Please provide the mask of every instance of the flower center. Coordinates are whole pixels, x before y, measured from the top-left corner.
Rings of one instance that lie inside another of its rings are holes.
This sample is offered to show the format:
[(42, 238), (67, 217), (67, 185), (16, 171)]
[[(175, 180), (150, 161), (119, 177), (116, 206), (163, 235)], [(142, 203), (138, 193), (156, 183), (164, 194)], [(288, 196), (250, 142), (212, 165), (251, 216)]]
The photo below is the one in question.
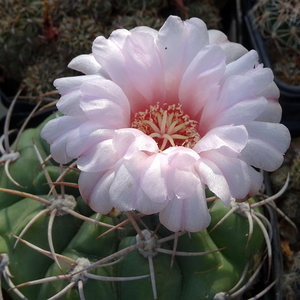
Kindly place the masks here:
[(163, 109), (158, 102), (155, 106), (151, 106), (143, 112), (135, 113), (131, 127), (140, 130), (154, 139), (157, 143), (160, 151), (172, 146), (182, 146), (191, 148), (200, 140), (200, 136), (197, 130), (198, 122), (190, 119), (188, 115), (184, 114), (180, 104), (174, 105), (176, 104), (171, 105), (163, 104)]

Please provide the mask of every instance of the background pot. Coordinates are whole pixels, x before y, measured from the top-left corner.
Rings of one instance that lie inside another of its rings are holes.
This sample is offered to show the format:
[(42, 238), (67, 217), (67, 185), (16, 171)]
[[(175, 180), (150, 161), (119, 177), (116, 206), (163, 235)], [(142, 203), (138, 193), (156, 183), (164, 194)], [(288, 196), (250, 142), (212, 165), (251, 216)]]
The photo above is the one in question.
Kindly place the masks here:
[[(251, 11), (251, 9), (257, 1), (251, 0), (245, 1), (237, 0), (237, 27), (239, 39), (238, 42), (242, 43), (247, 49), (254, 49), (258, 52), (261, 62), (267, 67), (272, 68), (272, 65), (270, 61), (265, 42), (254, 21), (254, 17)], [(282, 121), (280, 121), (288, 127), (293, 137), (300, 136), (300, 86), (291, 85), (284, 82), (276, 76), (275, 76), (274, 80), (280, 90), (280, 97), (279, 101), (283, 109)]]

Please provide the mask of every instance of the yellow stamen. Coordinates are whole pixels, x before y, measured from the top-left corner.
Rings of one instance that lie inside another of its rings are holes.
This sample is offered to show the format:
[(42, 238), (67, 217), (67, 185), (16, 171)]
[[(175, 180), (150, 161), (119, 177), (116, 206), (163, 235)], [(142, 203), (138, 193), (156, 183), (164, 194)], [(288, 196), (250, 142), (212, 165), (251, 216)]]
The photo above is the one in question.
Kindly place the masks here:
[(158, 144), (160, 151), (162, 151), (169, 147), (182, 146), (192, 148), (200, 138), (200, 136), (197, 130), (198, 122), (190, 119), (188, 115), (184, 114), (180, 104), (176, 105), (171, 105), (163, 104), (164, 108), (160, 107), (159, 102), (156, 106), (151, 106), (143, 112), (139, 112), (134, 115), (132, 127), (140, 130), (154, 139)]

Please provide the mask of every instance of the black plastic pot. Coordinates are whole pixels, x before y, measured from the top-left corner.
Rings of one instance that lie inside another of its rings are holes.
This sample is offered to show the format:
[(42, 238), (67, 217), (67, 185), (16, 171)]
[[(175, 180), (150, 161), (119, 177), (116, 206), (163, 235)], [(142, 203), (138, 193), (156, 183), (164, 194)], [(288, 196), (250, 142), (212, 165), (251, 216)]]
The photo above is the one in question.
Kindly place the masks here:
[[(280, 240), (279, 225), (277, 216), (277, 212), (270, 206), (266, 204), (265, 210), (272, 227), (273, 232), (272, 241), (272, 264), (271, 275), (269, 281), (271, 283), (276, 280), (277, 280), (275, 284), (271, 290), (267, 293), (260, 299), (267, 300), (283, 300), (283, 295), (281, 287), (281, 279), (283, 275), (283, 259), (281, 251)], [(270, 196), (273, 195), (269, 175), (267, 172), (264, 172), (264, 179), (265, 193)], [(267, 264), (265, 264), (264, 269), (264, 276), (263, 280), (267, 280), (268, 268)], [(263, 281), (262, 284), (266, 284)]]
[[(282, 122), (284, 124), (288, 127), (293, 137), (300, 135), (300, 86), (296, 86), (290, 85), (284, 82), (275, 76), (274, 80), (280, 90), (280, 97), (279, 101), (283, 109)], [(261, 62), (267, 67), (272, 68), (267, 52), (264, 41), (260, 33), (256, 28), (254, 23), (254, 19), (250, 10), (245, 16), (245, 21), (247, 28), (250, 40), (254, 49), (258, 52)]]
[[(236, 42), (242, 43), (248, 50), (255, 49), (258, 53), (260, 58), (260, 62), (264, 64), (267, 67), (272, 68), (272, 66), (266, 49), (264, 40), (254, 23), (254, 18), (251, 9), (258, 0), (236, 0), (236, 16), (237, 24), (236, 29), (238, 38)], [(287, 84), (275, 76), (274, 80), (280, 90), (280, 97), (279, 101), (283, 109), (282, 121), (281, 122), (287, 126), (291, 133), (292, 137), (300, 136), (300, 86), (295, 86)]]

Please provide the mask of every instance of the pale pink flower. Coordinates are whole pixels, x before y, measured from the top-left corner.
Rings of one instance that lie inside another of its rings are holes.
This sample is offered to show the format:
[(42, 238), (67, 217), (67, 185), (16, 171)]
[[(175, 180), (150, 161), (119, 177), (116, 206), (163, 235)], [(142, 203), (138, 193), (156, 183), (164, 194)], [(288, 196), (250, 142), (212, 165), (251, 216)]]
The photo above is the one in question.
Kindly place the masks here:
[(86, 75), (57, 79), (54, 84), (62, 95), (56, 107), (65, 115), (48, 122), (41, 134), (51, 145), (51, 152), (54, 159), (63, 164), (75, 158), (80, 170), (79, 188), (83, 197), (93, 210), (105, 214), (114, 207), (122, 211), (137, 210), (145, 214), (159, 213), (161, 223), (173, 231), (185, 230), (193, 232), (206, 228), (210, 222), (205, 193), (207, 187), (218, 196), (226, 206), (233, 200), (241, 200), (255, 194), (262, 184), (262, 176), (255, 168), (273, 171), (280, 166), (290, 141), (288, 129), (280, 124), (281, 108), (278, 102), (279, 91), (274, 83), (272, 71), (259, 65), (256, 51), (248, 52), (243, 46), (230, 42), (222, 32), (208, 29), (200, 19), (194, 18), (184, 21), (171, 15), (159, 31), (146, 27), (138, 27), (129, 31), (124, 29), (115, 30), (108, 39), (101, 36), (94, 41), (91, 55), (79, 55), (71, 61), (69, 67)]

